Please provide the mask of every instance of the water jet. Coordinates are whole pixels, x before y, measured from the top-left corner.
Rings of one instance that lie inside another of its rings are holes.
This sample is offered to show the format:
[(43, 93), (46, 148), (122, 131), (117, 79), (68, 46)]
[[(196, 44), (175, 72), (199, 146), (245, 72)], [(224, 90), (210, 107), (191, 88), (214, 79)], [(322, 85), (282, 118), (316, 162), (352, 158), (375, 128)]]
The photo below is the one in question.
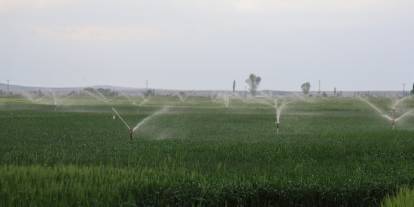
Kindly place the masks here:
[[(133, 128), (126, 122), (117, 110), (113, 107), (112, 106), (112, 110), (116, 116), (117, 117), (118, 117), (128, 130), (130, 140), (134, 139), (133, 138), (134, 133), (140, 129), (143, 125), (155, 117), (167, 112), (169, 107), (164, 107), (161, 109), (148, 116), (141, 121)], [(115, 119), (115, 116), (113, 116), (113, 119)]]
[(188, 98), (185, 93), (186, 92), (177, 92), (176, 95), (179, 99), (181, 103), (187, 102), (186, 101), (187, 97)]
[(119, 92), (120, 96), (124, 97), (130, 102), (132, 102), (130, 103), (136, 106), (137, 105), (135, 101), (131, 99), (133, 98), (131, 97), (125, 93), (121, 92)]
[(290, 102), (287, 102), (282, 100), (282, 103), (279, 103), (278, 99), (274, 99), (274, 107), (276, 112), (275, 116), (276, 116), (275, 122), (276, 128), (276, 133), (279, 134), (280, 124), (281, 126), (280, 122), (280, 118), (282, 114), (282, 113), (285, 108)]
[(391, 115), (389, 115), (385, 113), (380, 109), (368, 100), (360, 96), (359, 95), (359, 99), (367, 104), (373, 109), (382, 117), (389, 121), (391, 124), (391, 128), (394, 129), (396, 128), (397, 123), (401, 121), (404, 118), (414, 112), (414, 110), (410, 110), (404, 113), (399, 116), (397, 116), (397, 107), (403, 102), (409, 98), (407, 97), (397, 100), (392, 106), (392, 108), (390, 114)]
[[(131, 128), (128, 124), (119, 113), (113, 106), (112, 109), (112, 110), (115, 114), (127, 128), (129, 133), (130, 140), (132, 140), (133, 136), (133, 132)], [(113, 116), (113, 119), (115, 119), (115, 116)]]
[(138, 123), (132, 130), (133, 133), (141, 128), (145, 123), (149, 121), (155, 117), (160, 115), (168, 111), (169, 107), (163, 107), (163, 108), (155, 112), (149, 116), (148, 116)]

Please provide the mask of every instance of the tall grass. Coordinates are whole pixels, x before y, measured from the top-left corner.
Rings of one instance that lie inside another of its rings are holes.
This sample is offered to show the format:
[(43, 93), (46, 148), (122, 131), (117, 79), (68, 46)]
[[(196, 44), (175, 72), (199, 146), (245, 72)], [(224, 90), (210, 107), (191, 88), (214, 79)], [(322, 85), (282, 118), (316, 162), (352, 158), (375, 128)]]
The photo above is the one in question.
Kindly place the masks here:
[(406, 187), (401, 189), (400, 189), (397, 195), (392, 197), (388, 196), (386, 198), (382, 204), (381, 207), (410, 207), (414, 206), (414, 190)]

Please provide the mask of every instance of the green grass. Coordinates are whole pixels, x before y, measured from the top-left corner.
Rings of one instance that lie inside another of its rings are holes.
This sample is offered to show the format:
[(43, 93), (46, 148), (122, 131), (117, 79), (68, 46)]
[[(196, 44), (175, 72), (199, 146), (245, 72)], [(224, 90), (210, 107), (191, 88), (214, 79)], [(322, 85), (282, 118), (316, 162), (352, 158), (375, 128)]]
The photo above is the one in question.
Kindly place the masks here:
[[(82, 97), (73, 97), (71, 103), (57, 107), (41, 104), (32, 104), (15, 100), (1, 100), (0, 115), (0, 200), (4, 206), (28, 205), (35, 206), (154, 206), (198, 206), (379, 206), (386, 195), (392, 194), (402, 186), (414, 186), (414, 139), (413, 116), (408, 116), (393, 132), (389, 123), (357, 98), (313, 98), (308, 102), (294, 102), (283, 112), (280, 135), (275, 135), (275, 115), (272, 107), (263, 103), (244, 103), (240, 100), (233, 100), (228, 108), (218, 101), (213, 103), (207, 98), (190, 98), (183, 104), (175, 97), (155, 97), (143, 106), (133, 106), (125, 100), (118, 99), (114, 105), (132, 126), (166, 104), (171, 106), (170, 111), (151, 120), (136, 133), (133, 142), (129, 141), (127, 130), (119, 120), (113, 120), (110, 106), (88, 100), (88, 104)], [(380, 105), (385, 101), (373, 102)]]
[(414, 190), (410, 190), (409, 188), (402, 188), (395, 197), (387, 197), (381, 206), (384, 207), (407, 207), (414, 206)]

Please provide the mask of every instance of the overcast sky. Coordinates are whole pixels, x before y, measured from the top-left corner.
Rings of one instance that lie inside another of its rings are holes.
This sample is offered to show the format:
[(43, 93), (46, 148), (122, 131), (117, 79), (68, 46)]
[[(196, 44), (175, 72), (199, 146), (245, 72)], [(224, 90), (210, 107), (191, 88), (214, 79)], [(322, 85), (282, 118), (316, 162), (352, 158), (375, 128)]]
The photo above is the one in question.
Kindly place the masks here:
[(334, 86), (341, 90), (401, 90), (403, 83), (411, 86), (414, 81), (414, 0), (408, 0), (126, 0), (0, 0), (0, 83), (10, 79), (13, 84), (57, 87), (70, 86), (109, 85), (139, 87), (145, 87), (145, 80), (149, 80), (150, 87), (176, 89), (231, 89), (233, 80), (237, 81), (239, 90), (245, 88), (244, 81), (250, 73), (255, 73), (263, 78), (261, 89), (298, 90), (302, 82), (310, 81), (315, 90), (318, 80), (322, 81), (322, 90), (332, 90)]

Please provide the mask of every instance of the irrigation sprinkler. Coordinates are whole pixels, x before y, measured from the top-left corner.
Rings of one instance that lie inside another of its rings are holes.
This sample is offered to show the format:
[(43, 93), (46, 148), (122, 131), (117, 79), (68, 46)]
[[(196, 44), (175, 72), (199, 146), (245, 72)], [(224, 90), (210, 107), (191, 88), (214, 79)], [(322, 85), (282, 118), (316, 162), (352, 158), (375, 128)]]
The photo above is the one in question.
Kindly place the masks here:
[(279, 132), (280, 122), (279, 124), (276, 120), (276, 133), (279, 134)]
[(7, 80), (7, 94), (9, 97), (10, 93), (10, 80)]
[(187, 98), (186, 94), (184, 93), (186, 92), (176, 92), (175, 94), (178, 98), (181, 103), (185, 103)]
[(60, 103), (67, 105), (68, 103), (67, 104), (66, 100), (76, 95), (75, 93), (70, 93), (65, 95), (64, 95), (60, 97), (60, 101), (58, 102), (62, 102)]
[(17, 92), (27, 100), (31, 102), (33, 104), (37, 104), (39, 103), (39, 99), (37, 99), (34, 97), (33, 96), (31, 93), (24, 90), (20, 90)]
[(276, 134), (279, 134), (279, 129), (280, 123), (278, 109), (278, 100), (276, 99), (274, 99), (275, 116)]
[(209, 95), (209, 96), (211, 100), (211, 102), (220, 104), (222, 103), (225, 108), (229, 108), (230, 106), (230, 104), (231, 100), (229, 95), (224, 93), (217, 93), (219, 94)]
[(129, 131), (129, 135), (131, 142), (133, 138), (133, 129), (130, 128)]
[(164, 107), (161, 109), (148, 116), (142, 120), (134, 127), (133, 128), (129, 126), (129, 125), (123, 118), (119, 113), (114, 107), (112, 107), (112, 111), (116, 114), (112, 117), (115, 119), (115, 115), (120, 119), (123, 124), (127, 127), (129, 135), (130, 140), (134, 139), (133, 138), (134, 133), (139, 130), (142, 126), (150, 120), (157, 116), (162, 114), (168, 111), (168, 107)]
[(276, 133), (279, 134), (280, 127), (281, 123), (280, 118), (282, 114), (283, 111), (287, 105), (291, 103), (292, 102), (283, 101), (283, 99), (281, 104), (280, 105), (278, 99), (274, 99), (274, 106), (276, 113), (275, 115), (276, 117), (275, 123), (276, 127)]
[[(133, 138), (134, 133), (143, 125), (148, 121), (157, 116), (161, 114), (166, 112), (168, 109), (168, 107), (164, 107), (161, 109), (155, 112), (149, 116), (145, 118), (141, 121), (133, 128), (127, 123), (113, 105), (111, 108), (115, 115), (113, 115), (113, 119), (115, 120), (117, 116), (118, 117), (128, 130), (128, 132), (130, 140), (134, 139)], [(87, 94), (93, 97), (98, 100), (103, 102), (107, 104), (109, 103), (108, 99), (101, 93), (100, 94), (97, 90), (96, 92), (100, 95), (99, 96), (86, 90), (84, 90)], [(146, 98), (138, 105), (140, 106), (146, 103), (149, 99), (150, 98)]]
[(360, 96), (359, 95), (359, 99), (364, 102), (380, 115), (382, 117), (389, 121), (390, 121), (392, 129), (396, 129), (396, 127), (397, 123), (407, 116), (414, 112), (414, 110), (411, 110), (406, 112), (399, 116), (397, 116), (397, 109), (398, 105), (408, 99), (409, 98), (403, 98), (398, 100), (392, 105), (392, 109), (389, 115), (385, 113), (380, 109), (368, 100)]
[(58, 111), (57, 110), (58, 103), (57, 98), (54, 91), (50, 89), (50, 93), (52, 97), (53, 101), (54, 109), (54, 111)]
[(146, 97), (144, 96), (142, 101), (140, 102), (138, 106), (143, 106), (144, 105), (149, 101), (150, 97), (151, 96)]
[[(115, 115), (112, 116), (113, 120), (116, 120), (116, 117), (118, 117), (128, 130), (128, 132), (130, 140), (134, 139), (133, 138), (133, 133), (134, 131), (129, 125), (123, 118), (113, 105), (111, 108)], [(108, 99), (101, 93), (99, 91), (95, 90), (93, 90), (99, 94), (97, 95), (89, 91), (85, 90), (83, 90), (86, 94), (94, 98), (107, 104), (109, 103)]]
[(396, 110), (394, 107), (391, 111), (391, 115), (392, 119), (391, 123), (393, 131), (396, 127)]
[[(133, 138), (133, 131), (132, 129), (128, 124), (119, 113), (113, 106), (112, 109), (112, 110), (115, 114), (127, 128), (129, 133), (130, 140), (134, 139)], [(115, 119), (115, 116), (113, 116), (113, 119)]]
[(223, 101), (226, 108), (229, 108), (230, 102), (230, 97), (227, 95), (223, 95)]

